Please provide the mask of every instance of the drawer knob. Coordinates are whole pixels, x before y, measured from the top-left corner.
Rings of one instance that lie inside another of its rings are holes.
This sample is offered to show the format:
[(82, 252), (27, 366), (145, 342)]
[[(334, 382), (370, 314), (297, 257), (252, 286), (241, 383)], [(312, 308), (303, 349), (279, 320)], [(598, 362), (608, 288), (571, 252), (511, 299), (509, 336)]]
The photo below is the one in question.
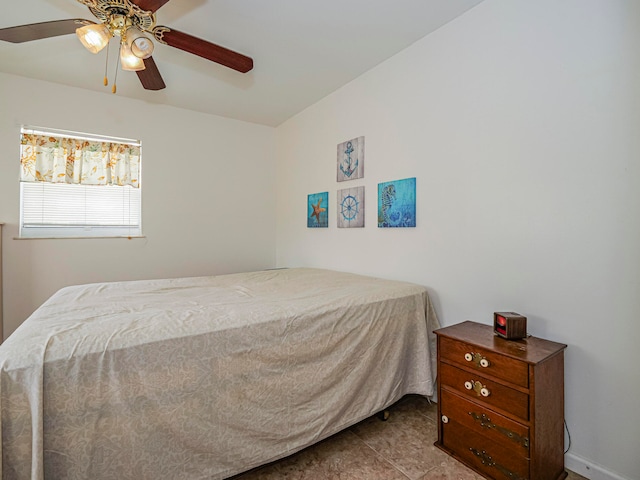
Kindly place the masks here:
[(490, 390), (484, 385), (478, 381), (471, 380), (464, 382), (464, 388), (469, 391), (473, 390), (479, 396), (487, 397), (490, 396)]
[(468, 352), (464, 354), (465, 361), (470, 362), (474, 361), (478, 367), (486, 368), (490, 366), (490, 361), (479, 353)]
[(442, 415), (442, 418), (441, 416), (442, 423), (447, 424), (449, 421), (448, 417), (446, 415)]

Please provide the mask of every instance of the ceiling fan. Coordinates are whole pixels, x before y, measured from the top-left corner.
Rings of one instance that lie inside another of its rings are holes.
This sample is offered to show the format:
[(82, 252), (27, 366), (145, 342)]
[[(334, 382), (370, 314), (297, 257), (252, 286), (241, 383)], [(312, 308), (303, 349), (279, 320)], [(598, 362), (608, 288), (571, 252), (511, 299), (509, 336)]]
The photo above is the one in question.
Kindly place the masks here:
[[(75, 33), (86, 48), (93, 53), (97, 53), (107, 46), (111, 38), (120, 36), (120, 62), (123, 69), (136, 72), (143, 87), (149, 90), (160, 90), (166, 87), (152, 55), (154, 44), (145, 34), (152, 36), (156, 41), (204, 58), (242, 73), (250, 71), (254, 66), (251, 58), (223, 47), (182, 32), (163, 26), (157, 26), (155, 12), (170, 0), (76, 0), (88, 8), (101, 23), (83, 19), (72, 19), (43, 22), (0, 29), (0, 40), (19, 43)], [(105, 85), (109, 84), (105, 73)]]

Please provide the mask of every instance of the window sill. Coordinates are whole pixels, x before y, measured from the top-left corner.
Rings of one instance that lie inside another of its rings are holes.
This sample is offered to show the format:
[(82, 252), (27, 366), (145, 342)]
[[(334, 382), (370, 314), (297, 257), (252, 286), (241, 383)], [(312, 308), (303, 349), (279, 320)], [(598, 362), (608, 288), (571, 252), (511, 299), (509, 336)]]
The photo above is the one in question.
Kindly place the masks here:
[(51, 237), (13, 237), (13, 240), (66, 240), (89, 239), (126, 239), (130, 240), (135, 239), (143, 239), (147, 237), (144, 235), (140, 235), (138, 236), (87, 236)]

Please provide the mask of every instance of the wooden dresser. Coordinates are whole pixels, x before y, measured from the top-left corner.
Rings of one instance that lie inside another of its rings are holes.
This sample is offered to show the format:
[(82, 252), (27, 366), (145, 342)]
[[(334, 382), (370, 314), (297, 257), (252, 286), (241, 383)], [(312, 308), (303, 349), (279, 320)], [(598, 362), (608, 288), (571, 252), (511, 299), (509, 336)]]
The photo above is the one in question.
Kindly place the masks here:
[(560, 480), (567, 476), (564, 466), (564, 353), (566, 345), (530, 336), (521, 340), (506, 340), (494, 335), (492, 326), (469, 321), (436, 330), (438, 341), (438, 439), (435, 445), (487, 478), (498, 480)]

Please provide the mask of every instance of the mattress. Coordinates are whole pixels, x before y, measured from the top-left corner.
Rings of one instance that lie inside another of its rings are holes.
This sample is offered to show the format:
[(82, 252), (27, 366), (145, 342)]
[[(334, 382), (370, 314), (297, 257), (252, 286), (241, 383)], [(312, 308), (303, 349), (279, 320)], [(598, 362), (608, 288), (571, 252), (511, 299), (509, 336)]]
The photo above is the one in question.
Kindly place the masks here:
[(0, 347), (0, 400), (2, 439), (2, 479), (222, 479), (291, 454), (374, 414), (409, 393), (431, 396), (434, 392), (435, 342), (433, 332), (439, 325), (426, 289), (419, 285), (320, 269), (296, 268), (215, 276), (91, 284), (63, 288), (46, 301)]

